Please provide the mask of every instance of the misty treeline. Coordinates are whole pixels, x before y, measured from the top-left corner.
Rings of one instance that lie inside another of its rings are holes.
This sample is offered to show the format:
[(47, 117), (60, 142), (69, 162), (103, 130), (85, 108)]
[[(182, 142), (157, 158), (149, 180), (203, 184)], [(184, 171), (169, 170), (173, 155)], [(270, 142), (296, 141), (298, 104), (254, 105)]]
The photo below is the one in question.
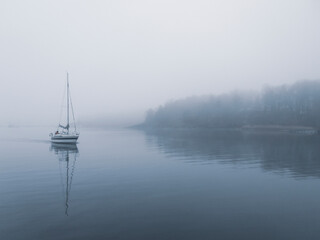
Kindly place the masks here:
[(154, 110), (151, 109), (147, 111), (145, 121), (143, 125), (148, 127), (173, 128), (182, 128), (186, 127), (197, 128), (231, 128), (256, 125), (262, 126), (271, 125), (298, 126), (320, 127), (320, 81), (301, 81), (290, 85), (285, 85), (273, 87), (265, 87), (259, 92), (239, 92), (237, 91), (226, 94), (218, 95), (212, 95), (197, 97), (191, 97), (180, 100), (171, 101), (160, 107)]

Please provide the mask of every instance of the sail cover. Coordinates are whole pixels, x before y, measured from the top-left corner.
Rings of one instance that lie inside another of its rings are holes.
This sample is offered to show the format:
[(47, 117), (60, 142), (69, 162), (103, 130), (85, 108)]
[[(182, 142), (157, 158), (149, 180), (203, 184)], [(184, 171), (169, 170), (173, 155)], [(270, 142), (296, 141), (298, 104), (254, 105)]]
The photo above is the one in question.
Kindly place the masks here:
[(60, 127), (64, 129), (69, 129), (69, 126), (71, 125), (68, 124), (65, 126), (59, 124), (59, 128)]

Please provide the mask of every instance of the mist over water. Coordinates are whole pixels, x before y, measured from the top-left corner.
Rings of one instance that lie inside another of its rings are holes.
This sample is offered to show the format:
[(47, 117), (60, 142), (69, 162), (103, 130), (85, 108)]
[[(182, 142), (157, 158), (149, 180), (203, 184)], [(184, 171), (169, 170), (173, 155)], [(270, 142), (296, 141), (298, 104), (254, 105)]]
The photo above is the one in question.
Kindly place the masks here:
[[(102, 239), (135, 240), (213, 240), (243, 240), (316, 240), (320, 239), (320, 44), (320, 2), (316, 0), (196, 0), (134, 0), (89, 0), (30, 0), (26, 1), (2, 0), (0, 6), (0, 224), (0, 239), (11, 240), (39, 239), (44, 240)], [(73, 142), (78, 140), (77, 144), (61, 144), (52, 142)]]
[(305, 79), (314, 80), (319, 79), (320, 3), (315, 0), (259, 0), (198, 0), (197, 2), (188, 0), (166, 0), (158, 1), (140, 0), (132, 1), (120, 0), (116, 1), (104, 0), (86, 1), (70, 0), (42, 1), (44, 0), (14, 1), (3, 0), (0, 10), (0, 70), (0, 107), (2, 115), (0, 125), (33, 125), (56, 124), (60, 108), (67, 70), (70, 75), (70, 84), (77, 121), (86, 122), (93, 119), (104, 119), (110, 126), (124, 119), (131, 119), (128, 123), (142, 119), (147, 108), (154, 108), (172, 99), (179, 99), (194, 95), (219, 94), (235, 90), (257, 90), (266, 85), (288, 84)]
[[(78, 145), (51, 144), (44, 136), (46, 128), (2, 128), (0, 183), (0, 235), (1, 239), (152, 239), (245, 239), (318, 239), (320, 235), (319, 226), (319, 206), (320, 194), (318, 190), (320, 174), (320, 153), (318, 148), (320, 140), (318, 136), (281, 134), (250, 134), (237, 131), (165, 130), (140, 131), (127, 129), (109, 130), (96, 130), (82, 129)], [(18, 138), (33, 133), (31, 138)]]

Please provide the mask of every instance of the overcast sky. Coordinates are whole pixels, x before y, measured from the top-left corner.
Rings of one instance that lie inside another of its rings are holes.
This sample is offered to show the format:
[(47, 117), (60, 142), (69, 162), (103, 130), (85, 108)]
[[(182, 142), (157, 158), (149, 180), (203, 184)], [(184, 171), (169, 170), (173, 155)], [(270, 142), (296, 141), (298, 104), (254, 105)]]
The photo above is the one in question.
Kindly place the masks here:
[(293, 82), (303, 79), (320, 79), (320, 0), (184, 0), (86, 0), (49, 0), (0, 0), (0, 105), (1, 115), (0, 124), (54, 124), (58, 122), (67, 70), (70, 74), (71, 89), (77, 120), (84, 121), (97, 118), (104, 118), (110, 122), (116, 119), (141, 119), (146, 109), (155, 107), (171, 99), (177, 99), (192, 95), (217, 94), (236, 89), (258, 89), (267, 84), (274, 85)]

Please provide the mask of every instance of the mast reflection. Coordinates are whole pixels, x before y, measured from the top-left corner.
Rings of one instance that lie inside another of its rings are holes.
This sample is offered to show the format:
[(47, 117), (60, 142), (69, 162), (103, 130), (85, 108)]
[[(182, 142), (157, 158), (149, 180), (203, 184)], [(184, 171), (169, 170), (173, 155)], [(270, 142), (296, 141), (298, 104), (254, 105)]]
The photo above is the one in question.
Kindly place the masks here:
[[(79, 154), (79, 152), (78, 148), (76, 144), (67, 144), (51, 143), (50, 150), (54, 152), (54, 154), (58, 156), (59, 161), (59, 165), (61, 178), (61, 182), (66, 195), (65, 200), (65, 213), (68, 217), (69, 199), (69, 195), (71, 190), (72, 180), (73, 178), (76, 161)], [(65, 175), (63, 174), (63, 170), (61, 167), (62, 164), (65, 165)], [(66, 176), (65, 180), (63, 181), (64, 176)], [(70, 165), (71, 167), (71, 173), (70, 170)], [(64, 186), (64, 182), (66, 183)]]

